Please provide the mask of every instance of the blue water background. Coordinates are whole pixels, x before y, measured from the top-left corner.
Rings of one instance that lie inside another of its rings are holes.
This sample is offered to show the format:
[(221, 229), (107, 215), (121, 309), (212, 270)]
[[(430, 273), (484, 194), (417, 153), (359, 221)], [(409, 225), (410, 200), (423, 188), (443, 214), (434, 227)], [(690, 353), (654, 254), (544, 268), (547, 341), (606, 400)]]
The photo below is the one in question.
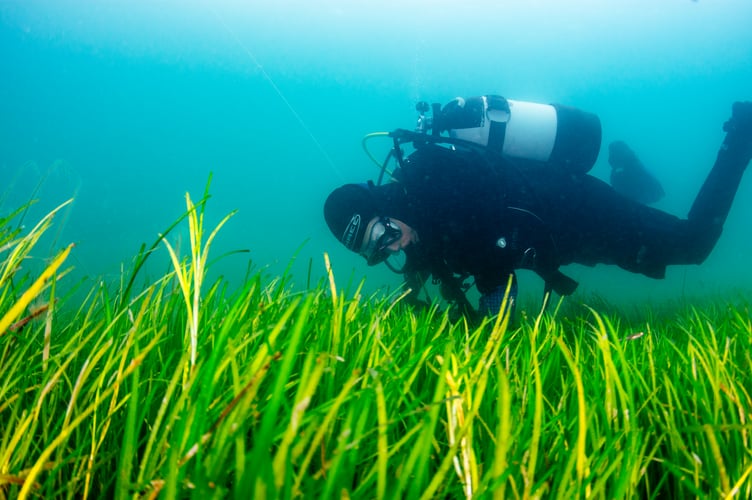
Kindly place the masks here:
[[(74, 241), (72, 283), (80, 276), (117, 282), (123, 266), (128, 269), (141, 243), (151, 244), (184, 210), (186, 191), (199, 200), (210, 173), (214, 173), (205, 224), (211, 229), (227, 212), (238, 211), (217, 237), (212, 256), (247, 248), (213, 263), (212, 278), (222, 274), (235, 286), (242, 284), (249, 264), (271, 277), (280, 276), (291, 262), (296, 287), (306, 287), (310, 268), (314, 283), (324, 274), (323, 253), (329, 252), (339, 284), (344, 287), (366, 276), (368, 292), (400, 283), (384, 266), (370, 268), (335, 242), (324, 223), (321, 206), (329, 191), (340, 184), (377, 177), (378, 171), (361, 150), (361, 138), (371, 132), (414, 127), (416, 100), (444, 103), (456, 96), (496, 93), (518, 100), (565, 103), (600, 115), (605, 144), (618, 138), (627, 141), (662, 182), (668, 194), (658, 207), (684, 217), (712, 162), (723, 135), (721, 128), (735, 99), (752, 99), (752, 4), (749, 0), (447, 1), (153, 1), (4, 1), (0, 1), (0, 215), (35, 197), (39, 201), (22, 220), (28, 228), (65, 199), (73, 197), (34, 256), (39, 264), (64, 245)], [(570, 266), (564, 271), (581, 282), (576, 301), (598, 295), (614, 302), (641, 304), (699, 295), (748, 293), (752, 279), (750, 217), (752, 213), (752, 178), (745, 178), (719, 244), (703, 266), (671, 267), (666, 280), (658, 281), (605, 266)], [(162, 245), (152, 259), (146, 275), (155, 277), (170, 267)], [(537, 295), (543, 288), (536, 276), (521, 273), (523, 294)], [(187, 228), (184, 224), (169, 239), (187, 252)], [(592, 173), (604, 179), (608, 176), (605, 146)], [(375, 141), (376, 157), (384, 157), (389, 143)]]

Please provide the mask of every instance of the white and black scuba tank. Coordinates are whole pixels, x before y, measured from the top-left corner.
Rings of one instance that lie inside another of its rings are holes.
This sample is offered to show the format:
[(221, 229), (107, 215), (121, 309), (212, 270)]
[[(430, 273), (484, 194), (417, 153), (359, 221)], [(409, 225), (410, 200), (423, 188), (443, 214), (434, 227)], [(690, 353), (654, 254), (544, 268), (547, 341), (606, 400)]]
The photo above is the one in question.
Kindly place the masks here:
[(478, 144), (510, 158), (546, 163), (563, 168), (574, 174), (585, 174), (591, 169), (597, 159), (601, 144), (601, 124), (599, 118), (594, 114), (570, 107), (556, 104), (543, 104), (507, 99), (496, 94), (465, 98), (458, 97), (443, 107), (439, 116), (434, 113), (433, 128), (448, 132), (450, 137)]

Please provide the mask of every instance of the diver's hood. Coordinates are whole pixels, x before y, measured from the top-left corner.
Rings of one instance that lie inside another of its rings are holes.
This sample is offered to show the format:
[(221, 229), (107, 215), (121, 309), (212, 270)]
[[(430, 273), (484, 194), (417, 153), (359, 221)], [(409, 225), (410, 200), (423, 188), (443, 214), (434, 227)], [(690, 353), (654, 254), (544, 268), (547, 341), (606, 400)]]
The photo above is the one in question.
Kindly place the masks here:
[(371, 185), (370, 190), (373, 197), (377, 204), (379, 215), (387, 217), (395, 218), (411, 227), (415, 227), (416, 217), (411, 209), (407, 194), (402, 184), (396, 182), (392, 182), (382, 185)]

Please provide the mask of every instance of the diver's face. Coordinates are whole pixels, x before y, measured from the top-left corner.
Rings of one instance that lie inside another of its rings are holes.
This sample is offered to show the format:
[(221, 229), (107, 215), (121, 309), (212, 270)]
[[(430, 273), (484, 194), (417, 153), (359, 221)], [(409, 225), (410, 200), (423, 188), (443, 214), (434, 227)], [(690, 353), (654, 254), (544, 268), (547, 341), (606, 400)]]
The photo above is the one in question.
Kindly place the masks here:
[(374, 265), (384, 261), (392, 254), (397, 253), (404, 249), (412, 243), (417, 243), (418, 239), (417, 233), (409, 226), (403, 222), (394, 218), (382, 217), (375, 217), (369, 223), (366, 229), (360, 253), (365, 257), (369, 265)]

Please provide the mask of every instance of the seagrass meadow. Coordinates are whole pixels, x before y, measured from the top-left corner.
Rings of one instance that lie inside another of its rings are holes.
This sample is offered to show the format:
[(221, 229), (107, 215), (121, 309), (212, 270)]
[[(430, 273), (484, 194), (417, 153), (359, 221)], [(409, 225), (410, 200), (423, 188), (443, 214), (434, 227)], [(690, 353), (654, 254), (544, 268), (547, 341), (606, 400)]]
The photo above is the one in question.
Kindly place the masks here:
[[(748, 498), (752, 496), (752, 354), (752, 324), (748, 302), (742, 299), (678, 306), (640, 321), (608, 309), (552, 307), (539, 315), (522, 315), (512, 326), (504, 316), (471, 328), (465, 321), (453, 322), (438, 307), (416, 312), (401, 304), (398, 297), (363, 296), (360, 289), (340, 290), (325, 255), (328, 278), (297, 291), (288, 274), (272, 279), (250, 272), (242, 287), (231, 291), (225, 281), (205, 282), (210, 247), (227, 217), (216, 228), (204, 229), (205, 197), (195, 205), (187, 195), (187, 214), (175, 223), (189, 225), (190, 250), (183, 256), (164, 239), (142, 249), (116, 286), (95, 285), (80, 301), (68, 292), (66, 257), (77, 249), (65, 247), (38, 274), (20, 266), (53, 222), (52, 214), (30, 230), (19, 229), (14, 212), (0, 219), (0, 498), (616, 498)], [(158, 248), (171, 256), (171, 271), (141, 287), (137, 278), (145, 260)]]

